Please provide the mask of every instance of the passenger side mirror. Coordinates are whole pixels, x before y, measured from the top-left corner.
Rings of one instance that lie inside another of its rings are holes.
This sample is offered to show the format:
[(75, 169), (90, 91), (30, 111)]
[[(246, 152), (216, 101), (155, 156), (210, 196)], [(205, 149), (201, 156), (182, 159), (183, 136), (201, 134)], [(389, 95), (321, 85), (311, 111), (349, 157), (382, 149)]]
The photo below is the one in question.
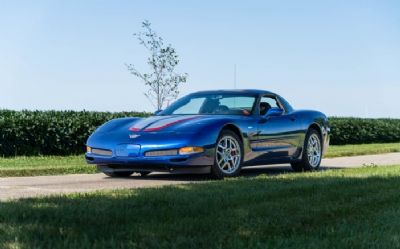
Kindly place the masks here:
[(281, 116), (283, 114), (284, 110), (280, 108), (274, 107), (275, 108), (270, 108), (264, 116), (265, 117), (267, 118), (268, 117)]
[(158, 110), (154, 112), (154, 115), (159, 115), (162, 111), (163, 110)]

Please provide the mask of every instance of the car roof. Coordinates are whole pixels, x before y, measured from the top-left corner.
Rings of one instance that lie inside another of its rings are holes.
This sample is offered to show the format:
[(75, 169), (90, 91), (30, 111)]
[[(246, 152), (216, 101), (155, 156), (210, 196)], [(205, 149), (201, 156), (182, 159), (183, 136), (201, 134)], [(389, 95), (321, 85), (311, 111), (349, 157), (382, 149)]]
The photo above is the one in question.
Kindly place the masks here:
[(214, 90), (200, 91), (192, 93), (193, 95), (202, 94), (237, 94), (244, 93), (257, 95), (261, 94), (265, 94), (278, 95), (274, 93), (269, 91), (256, 89), (225, 89), (223, 90)]

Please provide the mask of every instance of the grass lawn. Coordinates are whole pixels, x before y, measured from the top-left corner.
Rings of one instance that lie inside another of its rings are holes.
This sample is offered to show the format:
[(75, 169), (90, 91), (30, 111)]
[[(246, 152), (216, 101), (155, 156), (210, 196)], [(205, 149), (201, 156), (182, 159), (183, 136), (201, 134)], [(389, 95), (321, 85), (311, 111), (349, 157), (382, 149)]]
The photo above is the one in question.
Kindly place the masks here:
[(0, 158), (0, 177), (13, 176), (23, 176), (46, 175), (74, 174), (83, 173), (93, 173), (97, 172), (96, 168), (92, 165), (88, 165), (85, 160), (84, 155), (78, 156), (46, 156), (24, 157)]
[(377, 154), (389, 153), (396, 152), (400, 152), (400, 143), (387, 143), (385, 144), (372, 144), (350, 145), (330, 146), (326, 155), (325, 154), (325, 158), (341, 157), (346, 156), (368, 155)]
[[(96, 173), (97, 171), (94, 165), (87, 165), (83, 155), (77, 156), (68, 156), (64, 157), (54, 156), (30, 157), (0, 158), (0, 177), (15, 176), (53, 175), (83, 173)], [(388, 144), (377, 144), (355, 145), (334, 146), (330, 146), (326, 158), (332, 157), (349, 156), (395, 152), (400, 152), (400, 143), (390, 143)]]
[(389, 167), (366, 167), (355, 169), (325, 171), (309, 173), (288, 173), (275, 176), (260, 175), (254, 178), (238, 178), (198, 184), (181, 185), (156, 188), (99, 192), (20, 200), (0, 203), (0, 248), (184, 248), (230, 248), (291, 248), (295, 249), (330, 248), (400, 248), (400, 165)]

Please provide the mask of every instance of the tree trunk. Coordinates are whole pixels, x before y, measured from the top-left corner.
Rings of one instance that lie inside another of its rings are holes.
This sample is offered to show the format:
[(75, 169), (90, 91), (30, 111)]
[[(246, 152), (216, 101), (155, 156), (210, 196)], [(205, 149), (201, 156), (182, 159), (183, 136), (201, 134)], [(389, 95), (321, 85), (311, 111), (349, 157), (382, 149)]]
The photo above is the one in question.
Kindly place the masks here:
[(161, 103), (160, 92), (160, 84), (158, 81), (157, 86), (157, 109), (158, 107), (157, 111), (162, 109)]

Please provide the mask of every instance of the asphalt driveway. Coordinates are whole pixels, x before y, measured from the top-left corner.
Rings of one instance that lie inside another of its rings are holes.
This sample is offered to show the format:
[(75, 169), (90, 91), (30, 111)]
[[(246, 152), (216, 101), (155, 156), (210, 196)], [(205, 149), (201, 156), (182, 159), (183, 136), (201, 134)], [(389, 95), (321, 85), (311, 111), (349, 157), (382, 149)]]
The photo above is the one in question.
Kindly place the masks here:
[[(22, 177), (18, 177), (0, 178), (0, 200), (4, 200), (66, 193), (81, 192), (86, 192), (107, 189), (136, 188), (153, 187), (168, 185), (191, 183), (192, 182), (201, 182), (209, 179), (205, 175), (175, 175), (164, 173), (153, 173), (146, 177), (142, 177), (135, 175), (128, 178), (111, 178), (101, 174), (88, 174), (72, 175), (50, 176)], [(329, 159), (324, 159), (322, 163), (322, 169), (342, 168), (351, 167), (359, 167), (365, 165), (400, 165), (400, 153), (392, 153), (388, 154), (337, 158)], [(269, 174), (271, 175), (291, 171), (290, 166), (286, 165), (274, 165), (272, 166), (261, 166), (243, 169), (242, 175), (250, 177), (260, 174)]]

